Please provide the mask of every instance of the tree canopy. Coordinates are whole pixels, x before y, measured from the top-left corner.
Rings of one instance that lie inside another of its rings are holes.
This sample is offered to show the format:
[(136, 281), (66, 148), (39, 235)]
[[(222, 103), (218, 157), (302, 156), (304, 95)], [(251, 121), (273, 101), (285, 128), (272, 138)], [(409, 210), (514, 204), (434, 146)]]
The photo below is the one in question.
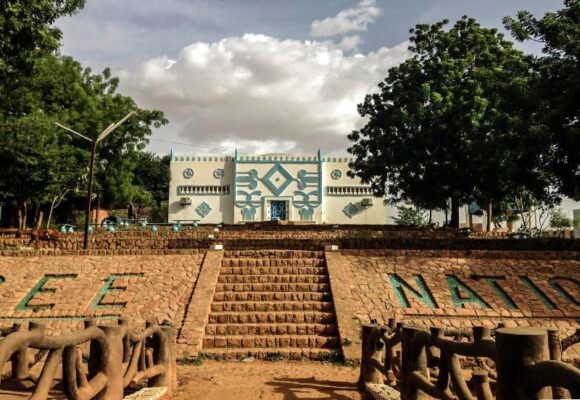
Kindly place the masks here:
[(537, 72), (531, 84), (531, 96), (535, 103), (534, 111), (529, 120), (530, 125), (527, 146), (532, 149), (540, 147), (537, 157), (543, 170), (550, 175), (550, 183), (561, 194), (580, 200), (580, 100), (580, 17), (580, 0), (565, 0), (563, 10), (547, 13), (539, 20), (527, 11), (520, 11), (516, 18), (508, 17), (504, 18), (505, 25), (519, 41), (532, 40), (543, 44), (543, 55), (532, 59), (532, 66)]
[(351, 174), (359, 176), (363, 182), (371, 184), (376, 195), (385, 196), (394, 201), (409, 201), (421, 207), (432, 209), (445, 208), (450, 198), (452, 206), (452, 225), (458, 226), (458, 206), (478, 199), (485, 204), (500, 200), (510, 191), (517, 190), (512, 183), (519, 182), (527, 185), (541, 196), (545, 185), (542, 175), (526, 157), (528, 153), (520, 152), (521, 146), (519, 139), (529, 107), (527, 100), (528, 81), (533, 77), (528, 58), (494, 29), (483, 28), (474, 19), (463, 17), (446, 31), (447, 20), (432, 25), (420, 24), (410, 31), (410, 58), (398, 66), (390, 69), (384, 81), (380, 83), (378, 93), (369, 94), (359, 106), (359, 114), (369, 120), (364, 127), (351, 133), (348, 137), (353, 143), (348, 151), (356, 157), (351, 166)]
[(0, 18), (0, 163), (3, 167), (0, 171), (0, 199), (18, 205), (22, 219), (19, 226), (23, 229), (29, 205), (53, 209), (68, 195), (86, 196), (85, 186), (90, 150), (87, 142), (57, 127), (54, 122), (60, 122), (91, 138), (131, 111), (135, 111), (135, 115), (99, 144), (96, 177), (97, 193), (106, 207), (125, 205), (138, 195), (144, 198), (141, 188), (134, 184), (134, 171), (153, 128), (168, 123), (161, 111), (140, 109), (132, 98), (117, 92), (119, 81), (108, 68), (98, 75), (73, 59), (59, 54), (61, 32), (52, 25), (59, 17), (74, 14), (84, 5), (85, 0), (41, 0), (37, 1), (7, 0)]

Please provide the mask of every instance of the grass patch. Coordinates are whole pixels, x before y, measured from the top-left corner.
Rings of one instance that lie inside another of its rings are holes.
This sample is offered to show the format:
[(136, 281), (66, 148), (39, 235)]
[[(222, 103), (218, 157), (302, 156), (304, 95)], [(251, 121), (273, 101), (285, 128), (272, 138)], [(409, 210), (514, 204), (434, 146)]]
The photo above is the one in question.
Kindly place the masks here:
[(262, 359), (265, 361), (274, 361), (272, 362), (279, 361), (283, 361), (288, 359), (288, 357), (282, 353), (280, 352), (273, 352), (271, 353), (267, 353), (267, 355)]
[(223, 355), (203, 353), (199, 353), (197, 357), (192, 357), (180, 358), (175, 361), (179, 365), (190, 365), (197, 366), (202, 365), (204, 361), (209, 360), (218, 361), (222, 361), (226, 359)]

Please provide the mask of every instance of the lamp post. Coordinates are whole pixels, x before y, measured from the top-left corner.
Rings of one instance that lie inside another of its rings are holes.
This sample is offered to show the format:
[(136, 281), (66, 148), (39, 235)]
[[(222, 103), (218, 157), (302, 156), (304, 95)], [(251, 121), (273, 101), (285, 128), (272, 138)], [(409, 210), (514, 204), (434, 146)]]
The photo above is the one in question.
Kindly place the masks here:
[(88, 141), (91, 143), (91, 155), (89, 167), (88, 197), (85, 219), (85, 225), (83, 245), (83, 249), (88, 249), (89, 220), (90, 221), (91, 202), (93, 183), (93, 172), (96, 155), (97, 144), (104, 139), (136, 112), (131, 112), (117, 122), (112, 124), (98, 135), (96, 139), (92, 139), (69, 128), (57, 122), (56, 125)]

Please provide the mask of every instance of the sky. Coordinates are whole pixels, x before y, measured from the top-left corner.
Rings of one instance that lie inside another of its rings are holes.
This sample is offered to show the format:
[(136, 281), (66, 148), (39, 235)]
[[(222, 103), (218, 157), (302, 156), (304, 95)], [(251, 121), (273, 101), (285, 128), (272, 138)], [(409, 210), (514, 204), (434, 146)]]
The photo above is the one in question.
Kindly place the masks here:
[[(324, 155), (343, 155), (350, 144), (346, 135), (364, 125), (356, 106), (386, 77), (388, 69), (399, 64), (409, 56), (407, 49), (410, 28), (419, 23), (432, 23), (445, 19), (455, 21), (465, 14), (475, 18), (483, 25), (504, 31), (501, 19), (525, 8), (538, 16), (562, 8), (560, 0), (217, 0), (87, 0), (87, 6), (77, 14), (57, 21), (57, 25), (63, 32), (62, 54), (70, 55), (97, 73), (108, 67), (121, 79), (120, 92), (133, 97), (140, 107), (162, 110), (171, 123), (153, 132), (148, 150), (159, 153), (216, 154), (231, 155), (236, 148), (245, 153), (297, 153), (314, 154), (319, 148)], [(540, 53), (538, 45), (517, 43), (517, 47), (526, 52)]]

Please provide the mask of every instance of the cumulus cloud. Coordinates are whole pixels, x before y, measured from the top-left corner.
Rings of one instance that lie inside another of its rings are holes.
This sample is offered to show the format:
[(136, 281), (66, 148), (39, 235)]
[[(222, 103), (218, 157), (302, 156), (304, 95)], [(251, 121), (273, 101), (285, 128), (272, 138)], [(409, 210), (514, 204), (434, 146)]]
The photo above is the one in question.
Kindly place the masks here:
[(216, 151), (238, 147), (241, 151), (259, 153), (275, 151), (312, 152), (319, 147), (328, 154), (334, 152), (344, 153), (348, 145), (346, 135), (362, 123), (355, 107), (386, 75), (389, 67), (399, 64), (407, 55), (407, 44), (403, 43), (392, 48), (383, 48), (367, 54), (345, 54), (338, 45), (326, 42), (285, 40), (259, 34), (246, 34), (240, 37), (229, 37), (212, 43), (196, 42), (182, 49), (177, 58), (161, 57), (152, 59), (131, 70), (124, 70), (121, 75), (123, 90), (137, 99), (142, 106), (163, 110), (169, 118), (173, 129), (177, 129), (180, 140)]
[(357, 31), (366, 31), (369, 24), (373, 23), (380, 14), (380, 9), (375, 6), (375, 0), (361, 0), (356, 7), (346, 9), (339, 12), (336, 16), (326, 18), (322, 20), (316, 20), (312, 22), (310, 35), (314, 37), (331, 37)]

